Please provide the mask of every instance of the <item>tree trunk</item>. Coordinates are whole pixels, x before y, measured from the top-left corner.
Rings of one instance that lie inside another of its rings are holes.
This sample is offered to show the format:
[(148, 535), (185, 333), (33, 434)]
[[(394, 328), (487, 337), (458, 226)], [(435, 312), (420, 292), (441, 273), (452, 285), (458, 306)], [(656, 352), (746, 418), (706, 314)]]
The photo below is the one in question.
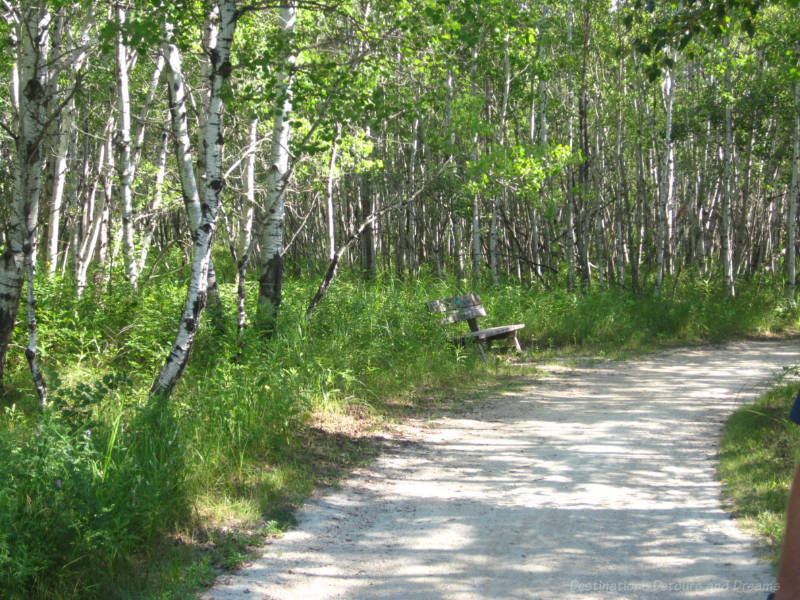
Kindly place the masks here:
[(117, 135), (115, 142), (115, 162), (118, 180), (118, 192), (121, 203), (122, 239), (122, 250), (126, 278), (135, 291), (137, 287), (138, 277), (138, 264), (134, 255), (133, 214), (133, 195), (131, 173), (131, 115), (128, 68), (129, 53), (123, 37), (122, 29), (126, 20), (125, 8), (120, 3), (116, 7), (116, 16), (118, 29), (116, 43), (116, 68), (119, 118)]
[(219, 0), (220, 20), (220, 31), (216, 46), (210, 52), (212, 67), (209, 109), (206, 121), (204, 141), (206, 169), (206, 177), (201, 204), (196, 208), (200, 213), (199, 225), (193, 232), (193, 252), (191, 273), (186, 300), (173, 347), (151, 389), (151, 394), (169, 396), (188, 362), (190, 351), (198, 328), (200, 315), (206, 301), (212, 238), (215, 230), (220, 197), (224, 183), (222, 169), (222, 158), (223, 142), (221, 121), (222, 107), (221, 88), (231, 71), (230, 54), (238, 15), (234, 0)]
[(666, 267), (665, 267), (669, 236), (668, 217), (672, 200), (674, 164), (674, 160), (672, 136), (672, 121), (674, 90), (674, 86), (672, 69), (667, 69), (662, 87), (665, 111), (665, 131), (663, 160), (660, 180), (659, 199), (657, 250), (657, 269), (655, 291), (656, 296), (660, 295)]
[[(733, 64), (729, 56), (725, 72), (725, 88), (726, 92), (725, 109), (725, 138), (723, 150), (724, 166), (722, 233), (723, 268), (726, 294), (731, 297), (735, 296), (734, 275), (734, 251), (733, 228), (733, 198), (732, 189), (734, 184), (732, 180), (733, 174), (733, 144), (732, 121), (732, 87), (730, 70)], [(729, 49), (729, 43), (726, 37), (725, 48)]]
[(789, 264), (789, 298), (794, 301), (796, 282), (796, 256), (797, 206), (800, 199), (799, 183), (800, 157), (800, 81), (796, 81), (794, 87), (794, 121), (793, 144), (792, 173), (791, 187), (788, 200), (788, 217), (787, 221), (788, 239), (787, 252)]
[[(42, 169), (44, 158), (42, 143), (46, 103), (48, 29), (50, 25), (50, 14), (47, 8), (27, 7), (20, 10), (20, 34), (18, 59), (20, 86), (14, 191), (5, 246), (0, 262), (0, 385), (3, 380), (5, 359), (14, 329), (21, 296), (22, 286), (27, 273), (29, 279), (28, 298), (29, 321), (35, 328), (35, 320), (29, 320), (35, 304), (33, 293), (33, 276), (37, 248), (38, 210), (42, 187)], [(41, 402), (45, 402), (45, 389), (35, 362), (35, 348), (29, 347), (26, 352), (37, 393)]]
[(326, 193), (327, 207), (327, 223), (328, 245), (328, 259), (332, 261), (336, 254), (334, 199), (335, 175), (338, 145), (337, 144), (340, 129), (337, 125), (337, 133), (332, 143), (331, 154), (329, 164), (328, 176)]
[[(284, 204), (289, 164), (290, 119), (292, 111), (292, 79), (297, 57), (289, 49), (283, 59), (284, 63), (283, 70), (278, 76), (276, 85), (278, 106), (275, 114), (270, 159), (266, 204), (266, 221), (261, 240), (261, 275), (259, 279), (258, 313), (259, 321), (265, 332), (269, 334), (274, 330), (282, 297), (284, 218), (285, 209)], [(280, 35), (283, 41), (280, 46), (290, 48), (297, 16), (296, 3), (292, 0), (280, 9), (279, 21)]]
[(239, 246), (236, 250), (233, 257), (237, 268), (237, 332), (240, 340), (244, 332), (246, 317), (245, 305), (246, 293), (245, 285), (246, 281), (246, 267), (252, 250), (253, 228), (256, 201), (255, 192), (255, 175), (258, 125), (258, 118), (252, 118), (250, 126), (250, 146), (247, 159), (246, 176), (245, 182), (246, 188), (245, 192), (247, 205), (240, 218), (239, 231)]

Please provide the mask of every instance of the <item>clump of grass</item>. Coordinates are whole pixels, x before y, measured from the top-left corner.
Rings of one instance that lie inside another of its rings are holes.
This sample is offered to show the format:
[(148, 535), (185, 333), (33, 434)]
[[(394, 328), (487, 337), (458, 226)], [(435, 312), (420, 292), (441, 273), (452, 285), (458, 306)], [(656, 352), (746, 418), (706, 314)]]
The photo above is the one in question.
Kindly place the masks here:
[(536, 348), (580, 348), (598, 351), (643, 351), (667, 344), (720, 342), (738, 337), (781, 331), (796, 324), (798, 317), (797, 307), (786, 301), (782, 286), (759, 278), (740, 281), (736, 298), (727, 298), (721, 281), (696, 278), (683, 278), (674, 285), (670, 281), (657, 298), (651, 291), (636, 293), (611, 287), (572, 292), (561, 289), (547, 290), (513, 287), (499, 291), (491, 309), (500, 313), (512, 313), (504, 307), (517, 306), (518, 313), (508, 318), (521, 318), (527, 325), (520, 335)]
[(785, 522), (785, 514), (791, 482), (800, 458), (800, 426), (789, 421), (787, 417), (800, 385), (796, 383), (777, 387), (765, 394), (755, 404), (741, 408), (728, 419), (720, 447), (719, 475), (723, 483), (725, 496), (735, 514), (764, 541), (773, 561), (777, 561), (783, 541)]

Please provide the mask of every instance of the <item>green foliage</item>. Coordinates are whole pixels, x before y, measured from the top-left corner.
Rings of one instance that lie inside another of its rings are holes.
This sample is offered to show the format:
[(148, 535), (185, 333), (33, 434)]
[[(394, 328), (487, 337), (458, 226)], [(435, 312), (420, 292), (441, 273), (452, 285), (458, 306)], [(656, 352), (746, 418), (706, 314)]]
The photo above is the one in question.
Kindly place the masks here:
[[(233, 312), (235, 289), (222, 283), (222, 323), (212, 328), (208, 314), (202, 321), (190, 364), (170, 401), (146, 399), (150, 384), (172, 340), (184, 293), (180, 281), (160, 276), (144, 282), (138, 294), (131, 294), (116, 271), (110, 285), (88, 289), (82, 301), (74, 299), (70, 282), (40, 281), (42, 359), (51, 385), (51, 406), (41, 413), (33, 396), (19, 393), (0, 421), (0, 583), (11, 597), (130, 597), (128, 591), (145, 585), (182, 594), (211, 580), (219, 568), (236, 564), (244, 555), (248, 538), (214, 532), (216, 520), (291, 522), (291, 513), (317, 482), (331, 483), (347, 461), (356, 461), (366, 450), (355, 441), (329, 435), (313, 425), (317, 420), (352, 414), (395, 415), (402, 405), (415, 403), (422, 388), (469, 385), (488, 370), (475, 351), (455, 348), (447, 342), (448, 330), (423, 308), (427, 300), (473, 291), (457, 280), (441, 281), (424, 271), (404, 282), (385, 272), (368, 284), (352, 272), (341, 273), (308, 321), (303, 315), (320, 276), (299, 273), (285, 282), (281, 318), (270, 341), (251, 328), (238, 341)], [(568, 346), (627, 349), (647, 348), (659, 343), (715, 340), (794, 324), (797, 310), (782, 300), (782, 289), (769, 280), (740, 281), (736, 300), (727, 299), (721, 283), (685, 276), (678, 282), (666, 281), (661, 298), (598, 288), (579, 295), (509, 282), (495, 288), (487, 283), (477, 288), (489, 315), (481, 321), (486, 326), (524, 322), (521, 340), (532, 350)], [(218, 549), (213, 561), (187, 546), (148, 556), (176, 528)], [(166, 564), (152, 581), (142, 582), (135, 565), (150, 559)], [(222, 280), (233, 273), (223, 252), (214, 257)], [(164, 272), (180, 267), (180, 255), (163, 256)], [(247, 310), (254, 315), (257, 285), (248, 285)], [(20, 365), (10, 374), (14, 382), (28, 377)]]
[(0, 436), (0, 582), (9, 598), (60, 595), (85, 598), (103, 595), (102, 582), (112, 578), (118, 564), (139, 546), (147, 542), (185, 509), (181, 493), (182, 469), (169, 407), (161, 400), (136, 410), (123, 430), (122, 412), (106, 426), (99, 425), (94, 429), (76, 427), (74, 419), (66, 419), (53, 407), (29, 418), (13, 410), (7, 410)]
[(649, 348), (665, 343), (720, 342), (737, 336), (777, 331), (794, 324), (797, 319), (797, 310), (784, 299), (782, 288), (760, 279), (739, 282), (737, 299), (727, 298), (722, 281), (685, 278), (676, 284), (672, 295), (655, 297), (650, 293), (641, 294), (609, 288), (593, 288), (584, 293), (557, 289), (545, 291), (509, 286), (512, 303), (523, 307), (516, 317), (527, 323), (522, 337), (532, 337), (536, 346), (542, 348), (570, 346), (583, 346), (621, 350)]
[(720, 460), (719, 473), (724, 486), (725, 495), (735, 512), (747, 525), (755, 530), (772, 550), (774, 560), (782, 546), (785, 522), (785, 514), (791, 482), (797, 465), (800, 460), (800, 427), (790, 422), (787, 417), (800, 385), (795, 383), (778, 387), (767, 393), (754, 404), (740, 409), (728, 419), (720, 447)]

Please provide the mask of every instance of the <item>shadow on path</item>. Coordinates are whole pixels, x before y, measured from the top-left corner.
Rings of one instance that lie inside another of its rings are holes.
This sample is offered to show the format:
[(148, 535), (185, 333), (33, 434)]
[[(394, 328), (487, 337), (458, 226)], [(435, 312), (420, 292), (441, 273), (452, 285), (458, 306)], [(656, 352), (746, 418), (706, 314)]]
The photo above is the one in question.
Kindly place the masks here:
[(265, 548), (263, 558), (205, 593), (205, 599), (456, 599), (460, 600), (559, 599), (764, 598), (775, 582), (768, 567), (758, 562), (749, 540), (720, 507), (720, 488), (715, 476), (716, 448), (722, 422), (740, 403), (752, 399), (781, 367), (798, 361), (799, 341), (737, 343), (722, 347), (674, 351), (638, 361), (602, 363), (532, 383), (528, 389), (497, 397), (472, 415), (442, 420), (434, 430), (417, 429), (418, 443), (388, 450), (372, 467), (357, 472), (340, 490), (314, 499), (299, 513), (299, 527)]

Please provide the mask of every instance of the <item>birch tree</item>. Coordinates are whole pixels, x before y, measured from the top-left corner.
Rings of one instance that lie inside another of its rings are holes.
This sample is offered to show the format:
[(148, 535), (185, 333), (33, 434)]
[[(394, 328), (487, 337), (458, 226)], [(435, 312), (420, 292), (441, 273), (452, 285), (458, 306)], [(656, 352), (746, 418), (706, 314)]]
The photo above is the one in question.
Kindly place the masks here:
[(662, 87), (665, 116), (665, 130), (663, 144), (663, 158), (660, 176), (658, 220), (657, 255), (657, 267), (655, 293), (656, 297), (660, 294), (666, 267), (669, 233), (669, 228), (668, 224), (672, 201), (674, 172), (674, 153), (672, 135), (674, 89), (673, 72), (669, 67), (665, 72)]
[(15, 11), (18, 45), (16, 68), (20, 85), (14, 86), (17, 127), (15, 132), (16, 158), (14, 173), (14, 190), (8, 230), (5, 235), (5, 248), (0, 259), (0, 384), (3, 376), (6, 356), (15, 325), (24, 279), (28, 279), (27, 298), (29, 340), (25, 352), (40, 401), (44, 403), (46, 399), (45, 384), (36, 364), (36, 334), (34, 281), (38, 240), (38, 213), (42, 187), (42, 169), (44, 158), (42, 143), (48, 116), (46, 110), (48, 99), (45, 91), (48, 83), (48, 50), (51, 15), (47, 7), (26, 6)]
[(258, 313), (260, 323), (269, 331), (274, 327), (282, 297), (285, 196), (289, 166), (290, 121), (293, 105), (292, 80), (296, 63), (296, 56), (292, 48), (292, 42), (297, 16), (296, 3), (291, 0), (279, 10), (279, 34), (280, 46), (283, 50), (282, 66), (276, 82), (277, 105), (274, 118), (265, 206), (265, 221), (261, 239), (261, 274), (259, 280)]
[(126, 277), (132, 287), (137, 289), (138, 273), (138, 264), (134, 255), (132, 163), (131, 158), (131, 108), (128, 72), (130, 53), (124, 38), (124, 28), (126, 21), (126, 10), (122, 3), (118, 2), (115, 8), (117, 25), (116, 44), (116, 70), (119, 120), (115, 146), (116, 154), (115, 160), (118, 179), (119, 197), (121, 201), (123, 257)]
[[(222, 132), (222, 89), (231, 72), (230, 54), (239, 13), (234, 0), (218, 0), (220, 19), (220, 29), (216, 44), (211, 50), (210, 101), (205, 125), (204, 140), (206, 178), (204, 183), (202, 197), (184, 198), (191, 204), (190, 211), (198, 217), (198, 226), (193, 229), (193, 249), (190, 279), (186, 298), (174, 344), (151, 390), (151, 394), (168, 396), (186, 367), (199, 324), (200, 316), (205, 304), (208, 290), (208, 277), (213, 236), (216, 226), (220, 197), (224, 183), (222, 168), (223, 137)], [(168, 42), (169, 69), (173, 76), (180, 71), (179, 55), (176, 47)], [(178, 122), (185, 118), (185, 105), (182, 113), (177, 109)], [(173, 105), (181, 105), (174, 98)]]
[(797, 208), (800, 201), (800, 120), (800, 77), (794, 83), (793, 97), (794, 103), (794, 114), (792, 168), (791, 184), (788, 201), (788, 242), (787, 247), (789, 274), (789, 297), (792, 302), (795, 298), (795, 292), (797, 271), (796, 267), (797, 251), (796, 247), (797, 219)]

